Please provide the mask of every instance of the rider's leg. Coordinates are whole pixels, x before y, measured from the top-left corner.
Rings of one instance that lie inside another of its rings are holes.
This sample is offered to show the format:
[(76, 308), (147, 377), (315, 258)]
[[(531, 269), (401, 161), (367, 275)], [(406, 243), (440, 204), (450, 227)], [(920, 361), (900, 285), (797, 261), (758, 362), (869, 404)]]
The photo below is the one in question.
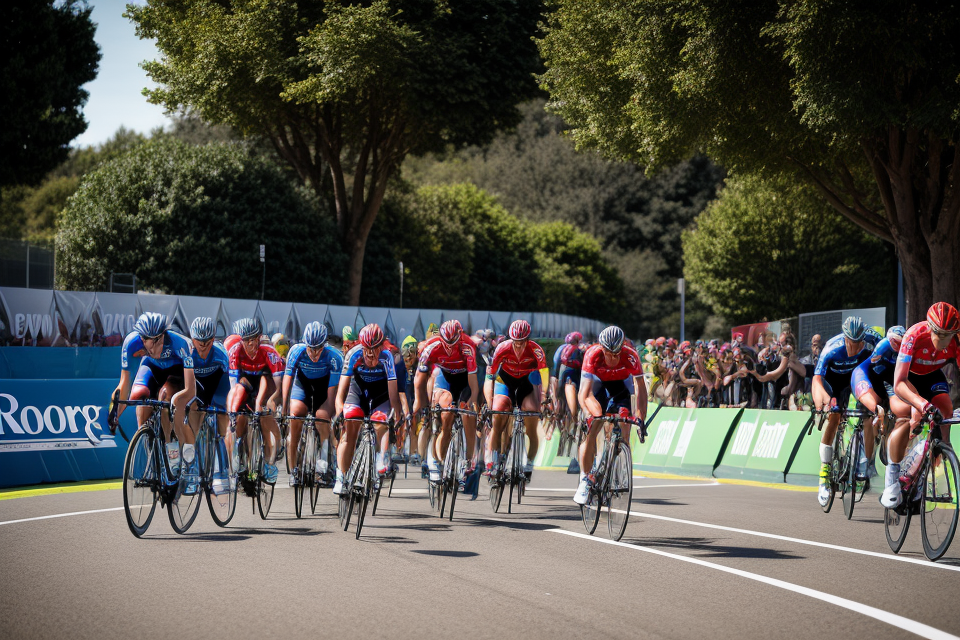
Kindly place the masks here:
[[(537, 428), (539, 417), (536, 415), (523, 417), (524, 423), (525, 431), (529, 441), (527, 452), (527, 464), (532, 463), (538, 451), (539, 445), (539, 439)], [(539, 386), (535, 386), (534, 391), (527, 395), (521, 404), (521, 409), (524, 411), (539, 413), (539, 404), (538, 400), (540, 396)]]

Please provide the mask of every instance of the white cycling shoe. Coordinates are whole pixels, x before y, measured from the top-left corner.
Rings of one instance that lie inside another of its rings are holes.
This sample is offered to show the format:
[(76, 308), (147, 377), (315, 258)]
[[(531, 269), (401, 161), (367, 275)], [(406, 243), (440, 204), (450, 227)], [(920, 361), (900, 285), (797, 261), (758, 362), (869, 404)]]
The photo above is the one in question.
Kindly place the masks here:
[(574, 502), (580, 505), (584, 505), (587, 503), (589, 492), (589, 485), (587, 479), (583, 478), (581, 480), (576, 493), (573, 498)]
[(818, 491), (818, 502), (821, 507), (825, 507), (829, 501), (830, 497), (830, 493), (828, 485), (824, 484), (820, 484)]
[(902, 498), (902, 493), (899, 481), (891, 485), (886, 486), (880, 498), (881, 505), (889, 509), (893, 509), (900, 505)]

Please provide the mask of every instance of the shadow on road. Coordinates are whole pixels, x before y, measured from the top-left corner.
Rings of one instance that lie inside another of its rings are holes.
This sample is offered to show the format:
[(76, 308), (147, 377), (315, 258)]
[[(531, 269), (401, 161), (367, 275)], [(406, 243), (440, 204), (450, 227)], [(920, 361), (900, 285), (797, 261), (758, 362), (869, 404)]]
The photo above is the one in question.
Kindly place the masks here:
[(672, 537), (668, 538), (637, 538), (623, 539), (625, 543), (658, 548), (667, 548), (706, 552), (696, 554), (696, 557), (746, 558), (767, 559), (804, 559), (805, 557), (791, 553), (770, 549), (751, 547), (730, 546), (714, 544), (716, 539), (697, 537)]
[(652, 506), (688, 506), (688, 503), (677, 502), (676, 500), (667, 498), (638, 498), (634, 497), (631, 502), (631, 504), (638, 504)]
[(463, 558), (479, 556), (477, 552), (441, 550), (412, 550), (413, 553), (435, 556), (458, 558)]

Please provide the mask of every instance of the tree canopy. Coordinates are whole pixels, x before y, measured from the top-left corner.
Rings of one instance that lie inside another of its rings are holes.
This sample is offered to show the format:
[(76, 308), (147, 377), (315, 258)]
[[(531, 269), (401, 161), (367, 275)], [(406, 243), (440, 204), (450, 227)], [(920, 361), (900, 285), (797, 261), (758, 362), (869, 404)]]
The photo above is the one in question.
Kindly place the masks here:
[(96, 77), (101, 52), (94, 39), (95, 27), (90, 18), (91, 9), (82, 0), (11, 0), (4, 4), (5, 17), (0, 24), (0, 108), (4, 121), (0, 134), (0, 186), (37, 184), (44, 176), (67, 158), (70, 142), (88, 128), (81, 111), (89, 94), (82, 86)]
[(155, 39), (163, 58), (143, 65), (160, 87), (147, 95), (172, 111), (190, 109), (211, 123), (231, 125), (243, 133), (264, 135), (304, 181), (321, 194), (332, 193), (342, 246), (349, 256), (349, 300), (359, 302), (366, 241), (383, 201), (388, 182), (408, 153), (454, 144), (488, 140), (496, 129), (517, 123), (515, 104), (537, 92), (532, 73), (540, 68), (533, 36), (537, 31), (542, 6), (539, 1), (481, 0), (442, 3), (435, 0), (381, 0), (360, 4), (343, 1), (280, 3), (239, 0), (174, 3), (151, 0), (144, 6), (127, 6), (140, 37)]
[(755, 176), (730, 178), (720, 194), (697, 219), (696, 229), (684, 233), (683, 242), (686, 275), (691, 289), (695, 289), (716, 312), (735, 324), (792, 316), (800, 310), (808, 312), (841, 308), (855, 308), (875, 305), (878, 300), (886, 301), (896, 282), (896, 269), (892, 253), (882, 241), (857, 228), (830, 208), (811, 186), (800, 185), (788, 178), (765, 179)]
[(960, 16), (953, 3), (935, 0), (923, 3), (888, 0), (871, 3), (769, 0), (747, 4), (721, 0), (556, 0), (541, 47), (547, 69), (541, 81), (551, 94), (551, 106), (569, 122), (579, 143), (656, 169), (700, 150), (735, 172), (789, 173), (813, 184), (834, 209), (875, 236), (893, 242), (904, 269), (910, 318), (917, 319), (934, 299), (960, 299), (960, 256), (954, 248), (960, 233), (960, 163), (954, 161), (960, 135), (960, 46), (957, 38)]

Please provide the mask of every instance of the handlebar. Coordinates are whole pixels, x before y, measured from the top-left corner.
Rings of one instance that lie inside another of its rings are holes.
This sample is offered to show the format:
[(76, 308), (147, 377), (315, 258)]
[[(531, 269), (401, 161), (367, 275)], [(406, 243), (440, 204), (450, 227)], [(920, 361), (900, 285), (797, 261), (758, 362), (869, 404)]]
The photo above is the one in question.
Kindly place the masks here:
[(541, 413), (537, 412), (523, 411), (514, 410), (508, 411), (486, 410), (486, 415), (509, 415), (513, 416), (517, 415), (525, 417), (540, 417)]
[(434, 407), (433, 411), (441, 414), (446, 413), (457, 413), (462, 415), (477, 416), (478, 412), (460, 408), (458, 407), (441, 407), (438, 405)]

